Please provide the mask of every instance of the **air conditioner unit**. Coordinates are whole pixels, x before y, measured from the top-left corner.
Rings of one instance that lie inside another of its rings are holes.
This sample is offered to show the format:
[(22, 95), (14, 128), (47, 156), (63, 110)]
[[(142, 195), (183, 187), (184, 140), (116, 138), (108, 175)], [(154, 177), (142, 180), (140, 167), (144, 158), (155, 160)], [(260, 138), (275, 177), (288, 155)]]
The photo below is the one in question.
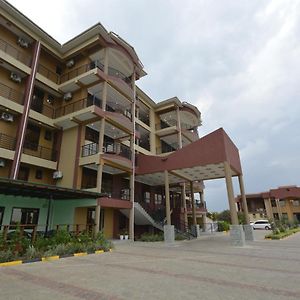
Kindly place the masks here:
[(55, 171), (53, 174), (53, 179), (60, 179), (64, 176), (63, 175), (62, 171)]
[(8, 122), (13, 122), (13, 115), (8, 113), (3, 112), (1, 115), (1, 119)]
[(74, 59), (72, 59), (66, 62), (66, 66), (69, 68), (72, 68), (75, 64), (75, 63)]
[(5, 167), (5, 159), (0, 158), (0, 167)]
[(23, 38), (21, 37), (19, 37), (17, 42), (20, 46), (24, 48), (28, 48), (29, 44), (29, 42)]
[(72, 94), (73, 93), (69, 92), (65, 94), (64, 93), (63, 99), (66, 101), (70, 101), (72, 98)]
[(12, 72), (11, 73), (10, 77), (11, 79), (12, 80), (18, 83), (21, 83), (22, 79), (20, 75), (16, 73)]

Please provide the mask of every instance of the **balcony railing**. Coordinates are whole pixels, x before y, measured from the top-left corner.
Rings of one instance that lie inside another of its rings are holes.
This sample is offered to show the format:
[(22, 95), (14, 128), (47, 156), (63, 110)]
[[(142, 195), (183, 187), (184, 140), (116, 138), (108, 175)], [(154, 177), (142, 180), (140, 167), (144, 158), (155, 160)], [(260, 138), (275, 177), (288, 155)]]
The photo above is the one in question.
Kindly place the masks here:
[(24, 101), (23, 96), (23, 94), (1, 83), (0, 84), (0, 96), (1, 96), (10, 100), (17, 103), (22, 105)]
[(102, 100), (96, 97), (90, 96), (92, 97), (87, 97), (71, 103), (56, 109), (54, 114), (55, 118), (57, 118), (80, 110), (93, 105), (100, 107), (102, 106)]
[(174, 144), (165, 144), (162, 146), (161, 147), (157, 147), (157, 154), (167, 153), (175, 151), (178, 149), (178, 144), (176, 143), (172, 143)]
[(0, 148), (3, 148), (9, 150), (15, 150), (16, 140), (15, 138), (2, 133), (0, 133)]
[(12, 45), (1, 39), (0, 40), (0, 49), (9, 55), (28, 66), (32, 65), (31, 64), (31, 57), (23, 52), (16, 48)]
[(176, 120), (172, 121), (171, 119), (169, 122), (170, 123), (167, 123), (161, 120), (160, 123), (156, 124), (155, 126), (156, 130), (158, 130), (168, 128), (174, 126), (176, 126), (177, 123)]
[(107, 101), (106, 107), (106, 111), (115, 112), (122, 114), (127, 117), (127, 118), (131, 120), (132, 119), (131, 110), (131, 106), (126, 107), (126, 106), (110, 101)]
[(111, 67), (108, 67), (108, 75), (110, 75), (114, 77), (122, 79), (123, 81), (129, 85), (131, 85), (131, 78), (127, 76), (123, 73), (116, 69)]
[(37, 157), (48, 160), (53, 161), (57, 161), (57, 151), (54, 149), (49, 148), (33, 143), (26, 141), (25, 141), (23, 149), (23, 153), (32, 156)]
[(104, 65), (99, 61), (95, 61), (84, 65), (82, 65), (76, 68), (74, 68), (68, 72), (60, 76), (60, 82), (61, 84), (76, 77), (89, 71), (93, 69), (98, 68), (102, 70), (104, 70)]
[(97, 154), (99, 152), (99, 148), (97, 143), (88, 143), (90, 144), (83, 145), (82, 148), (81, 156), (83, 157), (90, 156)]
[(47, 78), (53, 82), (57, 84), (59, 84), (60, 80), (60, 76), (56, 73), (52, 71), (46, 67), (39, 63), (37, 72)]

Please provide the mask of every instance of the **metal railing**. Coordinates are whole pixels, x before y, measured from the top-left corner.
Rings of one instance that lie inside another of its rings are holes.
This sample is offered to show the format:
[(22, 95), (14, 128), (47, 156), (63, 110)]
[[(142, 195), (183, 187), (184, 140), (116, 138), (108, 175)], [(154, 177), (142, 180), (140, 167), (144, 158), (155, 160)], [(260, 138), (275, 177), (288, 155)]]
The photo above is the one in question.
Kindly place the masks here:
[(171, 119), (169, 122), (170, 123), (165, 122), (161, 120), (160, 123), (156, 124), (155, 126), (156, 130), (164, 129), (167, 128), (172, 127), (177, 125), (177, 124), (176, 120), (172, 121)]
[(1, 83), (0, 84), (0, 96), (1, 96), (10, 100), (17, 103), (22, 105), (24, 103), (23, 94)]
[(104, 65), (99, 61), (94, 61), (87, 64), (82, 65), (76, 68), (73, 68), (68, 72), (60, 76), (60, 82), (61, 84), (76, 77), (89, 71), (93, 69), (98, 68), (102, 70), (104, 70)]
[(112, 154), (116, 154), (126, 158), (130, 160), (131, 158), (131, 152), (130, 148), (120, 143), (108, 142), (104, 142), (103, 146), (103, 150), (105, 153)]
[(57, 161), (57, 151), (54, 149), (49, 148), (33, 143), (26, 141), (25, 142), (23, 148), (23, 153), (32, 156), (37, 157), (48, 160), (53, 161)]
[(15, 150), (16, 140), (15, 138), (2, 133), (0, 133), (0, 148), (3, 148), (9, 150)]
[(122, 114), (127, 117), (127, 118), (131, 120), (132, 119), (131, 110), (131, 106), (127, 106), (127, 107), (116, 102), (108, 101), (107, 100), (106, 106), (106, 110), (112, 112), (114, 112)]
[(13, 57), (24, 64), (28, 66), (32, 65), (31, 64), (31, 60), (32, 60), (30, 56), (24, 53), (7, 42), (2, 39), (0, 39), (0, 50), (4, 51), (4, 52)]
[(97, 143), (88, 143), (90, 144), (83, 145), (82, 148), (81, 155), (82, 157), (91, 156), (97, 154), (99, 151), (99, 147)]
[(98, 98), (94, 97), (86, 97), (68, 104), (56, 109), (54, 113), (54, 117), (57, 118), (74, 112), (85, 108), (94, 105), (101, 107), (102, 105), (102, 100)]
[(157, 147), (156, 149), (156, 153), (159, 154), (172, 152), (177, 150), (178, 148), (178, 143), (174, 143), (172, 144), (166, 144), (160, 147)]
[(53, 118), (54, 116), (54, 108), (43, 104), (43, 99), (37, 98), (33, 98), (31, 103), (31, 107), (30, 108), (35, 111), (40, 113), (50, 118)]
[(38, 67), (37, 72), (47, 78), (53, 82), (57, 84), (59, 84), (60, 80), (60, 76), (56, 73), (53, 71), (52, 71), (46, 67), (41, 64), (39, 64)]

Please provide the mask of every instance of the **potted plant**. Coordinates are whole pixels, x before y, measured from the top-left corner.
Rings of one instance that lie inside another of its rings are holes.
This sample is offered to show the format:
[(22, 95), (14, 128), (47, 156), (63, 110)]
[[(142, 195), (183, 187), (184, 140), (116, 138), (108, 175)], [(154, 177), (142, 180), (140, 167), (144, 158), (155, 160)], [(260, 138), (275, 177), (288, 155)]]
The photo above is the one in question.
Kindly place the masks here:
[(124, 239), (127, 240), (128, 240), (129, 236), (127, 231), (125, 229), (124, 234)]

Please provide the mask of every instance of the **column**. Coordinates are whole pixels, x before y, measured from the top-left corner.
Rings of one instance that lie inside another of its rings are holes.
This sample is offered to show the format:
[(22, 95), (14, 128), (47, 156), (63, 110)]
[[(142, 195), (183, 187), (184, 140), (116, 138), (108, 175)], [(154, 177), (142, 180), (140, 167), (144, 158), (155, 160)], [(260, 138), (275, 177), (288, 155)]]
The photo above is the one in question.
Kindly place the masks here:
[(279, 220), (283, 219), (282, 218), (282, 213), (281, 208), (279, 203), (279, 199), (275, 199), (276, 206), (278, 215), (279, 216)]
[(240, 190), (241, 194), (242, 201), (243, 205), (243, 210), (245, 218), (246, 224), (243, 225), (243, 227), (245, 234), (245, 239), (249, 241), (254, 241), (254, 235), (253, 228), (250, 224), (250, 220), (249, 215), (247, 203), (245, 192), (243, 179), (243, 175), (240, 174), (238, 177)]
[(175, 234), (174, 227), (171, 223), (170, 204), (170, 199), (169, 184), (169, 180), (168, 171), (166, 170), (164, 171), (165, 185), (165, 197), (166, 211), (166, 215), (167, 223), (168, 224), (164, 225), (164, 239), (166, 243), (171, 243), (175, 241)]
[(180, 150), (182, 147), (182, 136), (181, 127), (180, 112), (178, 105), (176, 109), (177, 120), (178, 136), (178, 144)]
[(135, 79), (136, 81), (135, 72), (135, 68), (134, 71), (132, 75), (132, 83), (131, 81), (133, 92), (132, 107), (131, 111), (131, 115), (133, 126), (133, 130), (132, 134), (130, 138), (131, 160), (131, 164), (130, 185), (130, 201), (132, 205), (129, 215), (129, 237), (131, 241), (134, 241), (134, 216), (135, 186), (135, 162), (136, 158), (135, 153), (135, 145), (136, 127), (135, 120), (136, 98), (136, 90)]
[(250, 225), (250, 220), (248, 210), (247, 202), (245, 192), (243, 179), (243, 175), (239, 175), (238, 177), (240, 190), (241, 194), (242, 201), (243, 205), (243, 210), (246, 222), (246, 224)]
[(185, 231), (188, 227), (188, 218), (187, 213), (186, 196), (186, 186), (184, 182), (183, 185), (181, 188), (182, 201), (182, 205), (184, 212), (183, 211), (184, 215), (184, 229)]
[(232, 174), (230, 166), (228, 162), (224, 162), (224, 166), (226, 185), (230, 211), (232, 225), (230, 227), (230, 235), (232, 243), (235, 246), (244, 246), (245, 244), (245, 237), (243, 229), (244, 228), (240, 225), (239, 225), (235, 202), (234, 195), (232, 180)]
[(41, 44), (40, 41), (36, 41), (34, 49), (33, 57), (31, 67), (31, 72), (26, 84), (24, 99), (23, 113), (22, 113), (17, 134), (16, 141), (16, 146), (15, 153), (11, 169), (10, 178), (13, 179), (17, 179), (19, 170), (25, 137), (26, 130), (28, 121), (30, 108), (33, 94), (35, 78), (38, 66), (38, 62), (41, 48)]
[(192, 221), (193, 225), (191, 226), (191, 230), (192, 234), (196, 237), (199, 237), (200, 235), (200, 229), (198, 223), (197, 225), (196, 210), (194, 194), (193, 183), (191, 180), (190, 185), (190, 193), (191, 197), (192, 211)]
[(269, 197), (268, 199), (264, 199), (264, 205), (266, 210), (267, 218), (273, 220), (274, 220), (273, 209), (272, 210), (271, 200)]
[[(203, 206), (203, 207), (205, 211), (206, 207), (204, 197), (204, 192), (203, 190), (199, 192), (200, 200), (200, 201)], [(207, 228), (206, 212), (204, 212), (202, 216), (203, 226), (203, 230), (205, 233), (207, 229), (206, 226)]]
[[(99, 201), (97, 199), (97, 202), (95, 212), (95, 235), (98, 234), (98, 233), (100, 229), (100, 213), (101, 209)], [(102, 178), (103, 168), (103, 164), (101, 161), (99, 165), (98, 164), (97, 177), (97, 192), (100, 193), (101, 193), (102, 187)]]

